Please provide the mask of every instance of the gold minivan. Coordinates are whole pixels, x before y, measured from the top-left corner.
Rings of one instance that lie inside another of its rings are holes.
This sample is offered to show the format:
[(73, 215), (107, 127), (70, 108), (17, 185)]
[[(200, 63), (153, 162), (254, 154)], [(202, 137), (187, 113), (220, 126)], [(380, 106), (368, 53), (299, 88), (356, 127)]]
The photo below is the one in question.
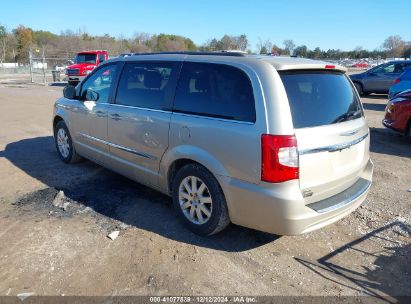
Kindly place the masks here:
[(84, 157), (147, 186), (171, 196), (179, 218), (193, 232), (203, 235), (211, 235), (224, 229), (230, 222), (270, 233), (292, 235), (311, 231), (332, 223), (352, 212), (364, 201), (371, 185), (373, 166), (369, 154), (369, 131), (358, 94), (343, 67), (306, 59), (269, 56), (259, 56), (225, 52), (218, 53), (177, 52), (173, 53), (141, 54), (110, 60), (98, 67), (76, 87), (66, 86), (63, 97), (55, 102), (53, 126), (57, 151), (63, 162), (72, 163)]

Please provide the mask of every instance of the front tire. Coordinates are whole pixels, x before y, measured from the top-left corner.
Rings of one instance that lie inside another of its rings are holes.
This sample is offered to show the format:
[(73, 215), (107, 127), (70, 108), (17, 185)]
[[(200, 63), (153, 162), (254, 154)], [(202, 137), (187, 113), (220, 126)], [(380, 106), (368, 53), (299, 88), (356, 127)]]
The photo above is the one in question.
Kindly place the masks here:
[(74, 148), (70, 134), (66, 125), (63, 121), (59, 121), (56, 125), (54, 131), (54, 136), (57, 152), (61, 160), (66, 163), (74, 163), (78, 162), (82, 159), (76, 152)]
[(227, 227), (230, 222), (225, 197), (221, 188), (218, 182), (212, 174), (202, 166), (198, 164), (188, 164), (180, 169), (177, 173), (173, 181), (172, 188), (172, 197), (174, 206), (180, 219), (187, 228), (198, 235), (207, 236), (217, 233)]

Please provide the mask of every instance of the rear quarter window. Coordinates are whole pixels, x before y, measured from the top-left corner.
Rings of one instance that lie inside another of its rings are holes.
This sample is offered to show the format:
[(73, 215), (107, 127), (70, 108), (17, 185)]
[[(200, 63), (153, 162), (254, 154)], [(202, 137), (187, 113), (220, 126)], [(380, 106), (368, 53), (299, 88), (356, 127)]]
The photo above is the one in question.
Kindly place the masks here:
[(249, 122), (255, 122), (256, 118), (254, 97), (251, 82), (247, 75), (240, 69), (228, 65), (204, 63), (185, 62), (182, 68), (178, 85), (176, 91), (173, 110), (178, 112), (226, 119)]
[(358, 118), (363, 115), (361, 106), (353, 87), (345, 74), (341, 72), (316, 70), (312, 71), (284, 71), (280, 72), (280, 76), (284, 85), (288, 98), (293, 120), (294, 128), (305, 128), (333, 124)]

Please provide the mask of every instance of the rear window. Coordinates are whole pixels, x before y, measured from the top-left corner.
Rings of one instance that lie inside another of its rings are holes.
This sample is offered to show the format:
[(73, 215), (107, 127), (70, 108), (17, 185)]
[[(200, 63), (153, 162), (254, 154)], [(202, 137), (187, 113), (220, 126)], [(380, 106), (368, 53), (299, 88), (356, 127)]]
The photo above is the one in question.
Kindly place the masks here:
[(294, 128), (302, 128), (319, 126), (333, 124), (358, 118), (363, 115), (360, 103), (351, 84), (347, 78), (343, 73), (331, 71), (282, 71), (280, 75), (287, 94), (293, 120)]

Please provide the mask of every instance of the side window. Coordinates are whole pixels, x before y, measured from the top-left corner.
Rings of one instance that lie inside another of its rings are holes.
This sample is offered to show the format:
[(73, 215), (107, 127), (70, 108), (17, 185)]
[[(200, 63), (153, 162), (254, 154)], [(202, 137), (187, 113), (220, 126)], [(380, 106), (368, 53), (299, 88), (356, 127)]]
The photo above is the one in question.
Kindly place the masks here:
[(395, 73), (402, 73), (408, 68), (408, 64), (406, 63), (397, 63), (395, 66), (394, 74)]
[(386, 64), (379, 67), (377, 67), (373, 70), (371, 71), (374, 73), (390, 73), (394, 72), (395, 66), (394, 64)]
[(99, 62), (101, 63), (105, 61), (105, 55), (103, 54), (99, 54)]
[(396, 65), (394, 64), (391, 64), (387, 65), (383, 68), (382, 73), (394, 73), (396, 68)]
[(162, 110), (167, 108), (171, 100), (175, 87), (175, 76), (178, 64), (171, 62), (159, 62), (155, 63), (151, 62), (136, 62), (134, 63), (127, 63), (124, 68), (120, 78), (116, 99), (116, 104), (137, 107)]
[(185, 62), (183, 66), (176, 92), (173, 111), (228, 119), (251, 122), (255, 122), (256, 117), (254, 99), (252, 87), (250, 80), (244, 72), (237, 68), (228, 65)]
[(375, 74), (379, 73), (383, 73), (383, 68), (384, 70), (385, 65), (381, 66), (378, 66), (370, 70), (370, 72), (374, 73)]
[(117, 69), (117, 65), (112, 64), (99, 69), (92, 74), (85, 82), (82, 86), (81, 91), (81, 96), (83, 100), (87, 100), (94, 101), (100, 103), (107, 103), (108, 101), (110, 90), (116, 75)]

